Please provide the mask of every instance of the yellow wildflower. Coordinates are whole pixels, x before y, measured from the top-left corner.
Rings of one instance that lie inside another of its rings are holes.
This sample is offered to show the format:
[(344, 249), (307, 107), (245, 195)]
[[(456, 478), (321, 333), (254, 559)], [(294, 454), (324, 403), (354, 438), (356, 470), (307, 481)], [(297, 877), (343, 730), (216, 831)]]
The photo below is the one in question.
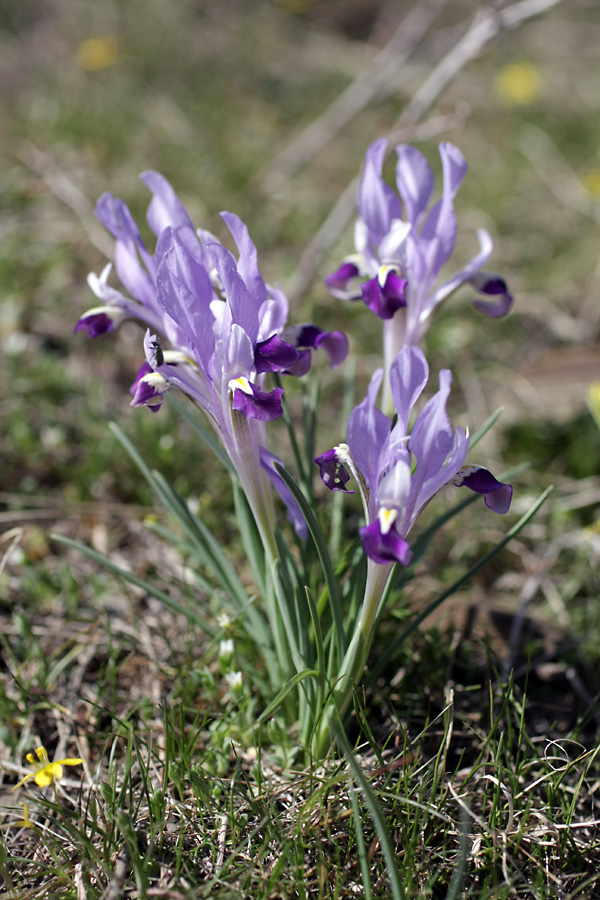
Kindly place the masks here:
[(595, 382), (590, 385), (587, 394), (587, 399), (588, 407), (597, 426), (600, 430), (600, 382)]
[(76, 60), (78, 64), (83, 70), (91, 72), (96, 71), (113, 66), (118, 61), (119, 51), (119, 46), (117, 38), (113, 35), (105, 35), (87, 39), (81, 42), (77, 48), (76, 55)]
[(502, 68), (496, 77), (494, 83), (495, 90), (504, 101), (512, 105), (528, 105), (537, 99), (541, 91), (542, 80), (539, 72), (533, 64), (526, 62), (517, 62), (506, 65)]
[(63, 775), (63, 765), (69, 766), (80, 765), (84, 762), (79, 758), (67, 758), (50, 762), (45, 748), (41, 746), (36, 749), (35, 754), (29, 752), (26, 756), (27, 762), (34, 767), (34, 771), (26, 775), (13, 789), (14, 791), (32, 778), (39, 787), (45, 787), (54, 784), (55, 781), (61, 779)]
[(19, 820), (14, 823), (16, 827), (21, 828), (28, 828), (32, 829), (35, 828), (34, 823), (30, 820), (28, 810), (28, 804), (22, 804), (23, 808), (23, 819)]
[(600, 196), (600, 168), (593, 168), (583, 175), (582, 180), (585, 188), (593, 195), (597, 197)]

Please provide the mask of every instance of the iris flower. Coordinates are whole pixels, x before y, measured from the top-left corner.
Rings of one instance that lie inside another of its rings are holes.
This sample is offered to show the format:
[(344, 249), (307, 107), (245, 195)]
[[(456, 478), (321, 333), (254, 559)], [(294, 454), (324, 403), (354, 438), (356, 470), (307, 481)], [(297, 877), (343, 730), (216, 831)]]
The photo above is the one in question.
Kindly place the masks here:
[(31, 752), (26, 754), (26, 759), (28, 763), (34, 767), (34, 771), (26, 775), (12, 790), (16, 790), (32, 778), (39, 787), (45, 787), (52, 785), (63, 777), (63, 766), (73, 766), (82, 764), (83, 760), (79, 758), (67, 758), (58, 760), (50, 761), (46, 750), (42, 745), (35, 750), (35, 756)]
[(440, 372), (439, 391), (424, 405), (409, 430), (409, 420), (428, 380), (429, 372), (424, 355), (418, 347), (404, 346), (391, 364), (390, 382), (397, 418), (394, 424), (375, 404), (383, 377), (382, 368), (374, 373), (365, 398), (350, 414), (347, 429), (347, 443), (340, 444), (316, 459), (323, 481), (331, 490), (348, 492), (347, 483), (354, 477), (362, 498), (366, 523), (359, 531), (367, 559), (367, 575), (360, 617), (338, 673), (333, 693), (334, 702), (322, 717), (318, 727), (317, 745), (323, 748), (329, 739), (334, 707), (342, 716), (350, 703), (354, 684), (363, 672), (372, 642), (380, 603), (394, 563), (409, 566), (412, 557), (409, 534), (417, 518), (428, 502), (447, 484), (463, 485), (482, 495), (488, 507), (501, 514), (509, 510), (513, 487), (498, 481), (486, 468), (465, 465), (470, 436), (461, 428), (453, 428), (445, 409), (451, 385), (451, 374), (447, 369)]
[[(381, 178), (387, 143), (387, 139), (379, 139), (368, 147), (357, 202), (359, 216), (355, 228), (356, 254), (346, 258), (338, 269), (325, 280), (331, 295), (344, 299), (362, 299), (370, 309), (384, 321), (384, 358), (386, 375), (400, 347), (405, 344), (418, 345), (425, 335), (435, 308), (462, 285), (467, 284), (488, 299), (473, 301), (476, 308), (487, 316), (500, 317), (508, 313), (513, 301), (505, 282), (500, 276), (483, 270), (493, 250), (492, 239), (483, 228), (478, 231), (480, 250), (462, 270), (438, 284), (440, 273), (454, 251), (457, 233), (454, 198), (467, 170), (467, 164), (459, 149), (449, 142), (439, 144), (443, 173), (442, 197), (429, 207), (435, 181), (433, 172), (425, 158), (416, 148), (406, 145), (396, 146), (397, 162), (396, 171), (397, 193)], [(390, 411), (390, 404), (384, 401), (384, 408)], [(383, 394), (388, 398), (387, 383)]]
[(145, 361), (131, 388), (133, 406), (144, 405), (156, 413), (168, 388), (178, 387), (201, 408), (228, 453), (257, 518), (264, 526), (271, 517), (270, 483), (281, 494), (298, 534), (306, 534), (306, 526), (297, 506), (274, 467), (275, 458), (265, 448), (265, 423), (282, 415), (282, 388), (267, 389), (266, 380), (269, 373), (304, 375), (311, 365), (311, 349), (324, 348), (333, 367), (342, 362), (348, 351), (347, 339), (341, 331), (328, 332), (308, 323), (287, 328), (288, 301), (279, 287), (266, 285), (258, 268), (256, 248), (243, 222), (231, 212), (221, 214), (237, 245), (237, 258), (207, 231), (195, 231), (187, 212), (166, 179), (154, 171), (141, 176), (153, 194), (146, 219), (157, 240), (154, 254), (149, 252), (125, 203), (106, 193), (97, 204), (97, 216), (116, 239), (115, 270), (131, 298), (108, 285), (109, 267), (98, 277), (92, 274), (87, 280), (101, 303), (83, 315), (74, 330), (84, 330), (91, 337), (114, 330), (126, 318), (136, 318), (148, 326), (144, 341)]
[(445, 485), (464, 486), (483, 495), (486, 505), (498, 514), (508, 512), (513, 488), (498, 481), (486, 468), (465, 465), (469, 444), (469, 434), (460, 427), (453, 429), (445, 408), (451, 385), (450, 370), (441, 370), (438, 391), (421, 410), (409, 433), (409, 417), (428, 381), (429, 373), (424, 355), (418, 347), (404, 346), (391, 366), (390, 380), (397, 418), (395, 424), (375, 405), (383, 376), (382, 368), (374, 372), (366, 397), (352, 412), (347, 425), (347, 443), (338, 445), (316, 459), (323, 481), (331, 490), (349, 492), (346, 486), (352, 474), (359, 487), (363, 503), (366, 523), (360, 531), (363, 547), (370, 560), (380, 565), (387, 565), (396, 561), (407, 566), (412, 558), (408, 535), (421, 511)]

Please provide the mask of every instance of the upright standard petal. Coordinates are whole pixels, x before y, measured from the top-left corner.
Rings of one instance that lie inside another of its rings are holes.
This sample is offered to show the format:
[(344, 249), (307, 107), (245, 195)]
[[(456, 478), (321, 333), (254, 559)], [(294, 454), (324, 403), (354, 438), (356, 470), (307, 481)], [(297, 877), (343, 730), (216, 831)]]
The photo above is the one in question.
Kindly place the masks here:
[(247, 227), (237, 215), (225, 211), (220, 214), (227, 225), (236, 243), (239, 255), (237, 265), (237, 271), (244, 282), (254, 305), (259, 308), (267, 298), (267, 289), (258, 267), (258, 257), (256, 247), (249, 235)]
[(396, 173), (398, 191), (404, 204), (407, 218), (413, 227), (417, 227), (423, 214), (427, 207), (434, 187), (434, 174), (429, 164), (421, 152), (409, 145), (404, 144), (396, 147), (397, 160)]
[(373, 375), (365, 398), (353, 411), (349, 418), (347, 426), (347, 441), (352, 458), (360, 471), (368, 488), (372, 491), (376, 489), (380, 472), (380, 456), (390, 432), (390, 419), (376, 407), (376, 400), (381, 384), (383, 376), (383, 370), (379, 369)]
[(395, 430), (405, 435), (408, 433), (408, 425), (411, 412), (427, 383), (429, 376), (429, 369), (424, 355), (420, 348), (405, 345), (399, 352), (390, 369), (390, 378), (392, 394), (398, 418)]
[(360, 217), (365, 223), (375, 244), (378, 244), (389, 230), (392, 220), (401, 218), (401, 207), (398, 198), (393, 190), (386, 184), (381, 175), (388, 139), (382, 138), (371, 144), (366, 153), (363, 175), (359, 187), (357, 204)]
[(147, 212), (147, 220), (150, 227), (157, 238), (166, 227), (186, 227), (193, 230), (193, 224), (187, 212), (167, 179), (158, 172), (150, 170), (139, 175), (141, 179), (153, 193), (153, 198), (150, 203)]

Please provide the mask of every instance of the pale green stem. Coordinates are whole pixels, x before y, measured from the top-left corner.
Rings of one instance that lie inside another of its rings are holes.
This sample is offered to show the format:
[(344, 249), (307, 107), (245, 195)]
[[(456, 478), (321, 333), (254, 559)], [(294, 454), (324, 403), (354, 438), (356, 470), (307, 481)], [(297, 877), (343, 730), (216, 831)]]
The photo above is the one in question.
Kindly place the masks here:
[(325, 756), (335, 736), (335, 722), (338, 717), (343, 721), (352, 697), (353, 689), (362, 676), (372, 644), (378, 610), (393, 564), (380, 565), (369, 559), (368, 563), (367, 578), (361, 616), (355, 633), (349, 646), (326, 703), (313, 740), (313, 750), (315, 757), (319, 759)]
[(266, 587), (264, 600), (268, 620), (271, 628), (281, 672), (281, 683), (273, 686), (278, 689), (286, 678), (290, 677), (293, 671), (290, 667), (288, 642), (285, 628), (278, 605), (274, 580), (275, 568), (278, 558), (277, 547), (274, 532), (274, 513), (270, 483), (260, 463), (256, 437), (252, 432), (249, 420), (243, 414), (231, 409), (231, 423), (237, 454), (235, 462), (242, 487), (245, 492), (259, 531), (265, 552), (268, 573), (271, 577)]

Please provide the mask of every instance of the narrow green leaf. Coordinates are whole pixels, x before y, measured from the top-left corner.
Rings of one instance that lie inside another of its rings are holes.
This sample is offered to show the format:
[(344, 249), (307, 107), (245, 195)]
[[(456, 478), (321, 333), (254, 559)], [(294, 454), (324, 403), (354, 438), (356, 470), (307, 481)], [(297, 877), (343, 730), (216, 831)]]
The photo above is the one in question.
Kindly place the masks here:
[(205, 422), (204, 415), (199, 411), (192, 411), (189, 404), (184, 401), (176, 391), (169, 391), (166, 396), (169, 403), (189, 425), (211, 451), (230, 472), (232, 476), (237, 477), (235, 468), (231, 460), (210, 427)]
[[(301, 644), (296, 613), (296, 598), (297, 594), (290, 580), (284, 555), (274, 563), (271, 573), (276, 600), (277, 611), (284, 628), (283, 638), (287, 649), (297, 673), (304, 670), (306, 666), (306, 661), (301, 653), (300, 644)], [(282, 648), (282, 642), (279, 646), (280, 663), (285, 666), (285, 660)]]
[(320, 559), (328, 592), (331, 611), (336, 633), (339, 657), (340, 661), (344, 658), (346, 647), (342, 610), (338, 590), (337, 580), (335, 576), (331, 559), (329, 555), (324, 537), (316, 518), (299, 487), (284, 467), (275, 463), (276, 468), (297, 501), (305, 518)]
[(115, 423), (111, 423), (110, 428), (137, 466), (158, 498), (171, 513), (184, 530), (195, 549), (195, 553), (200, 562), (214, 573), (223, 588), (228, 591), (236, 601), (239, 608), (246, 607), (248, 598), (244, 588), (218, 543), (210, 532), (197, 517), (193, 515), (186, 504), (159, 473), (151, 471), (136, 447)]
[(153, 472), (153, 478), (159, 489), (163, 501), (171, 513), (175, 517), (197, 549), (199, 554), (205, 562), (213, 571), (223, 586), (227, 588), (238, 601), (241, 607), (247, 603), (247, 593), (237, 575), (235, 570), (212, 533), (198, 517), (194, 515), (185, 502), (174, 490), (161, 473)]
[(314, 458), (316, 454), (315, 447), (320, 395), (320, 379), (315, 377), (310, 394), (304, 381), (302, 384), (303, 390), (303, 418), (304, 440), (307, 480), (307, 488), (312, 501), (314, 495), (312, 474), (315, 469)]
[(123, 569), (107, 558), (85, 545), (64, 536), (56, 534), (50, 534), (53, 540), (77, 550), (86, 556), (122, 578), (128, 582), (140, 588), (158, 600), (171, 610), (186, 617), (189, 621), (198, 626), (213, 639), (219, 632), (204, 619), (196, 613), (188, 609), (177, 601), (170, 597), (152, 584)]
[(325, 688), (326, 666), (322, 632), (316, 605), (310, 589), (306, 586), (305, 590), (308, 607), (312, 621), (315, 638), (315, 642), (317, 654), (317, 667), (319, 674), (319, 690), (318, 707), (320, 708), (324, 696)]
[(309, 677), (318, 677), (319, 673), (313, 669), (308, 668), (296, 673), (279, 692), (258, 718), (255, 723), (256, 726), (260, 725), (274, 713), (293, 688)]
[(245, 494), (239, 484), (234, 483), (233, 488), (236, 517), (245, 552), (253, 572), (260, 593), (264, 596), (266, 592), (266, 572), (265, 549)]
[[(296, 464), (300, 475), (301, 482), (306, 486), (307, 480), (304, 461), (298, 442), (296, 435), (296, 430), (290, 412), (285, 392), (282, 397), (282, 419), (285, 424)], [(281, 379), (277, 373), (274, 377), (274, 381), (277, 387), (281, 387)]]
[[(338, 560), (340, 556), (340, 550), (342, 546), (345, 518), (344, 519), (345, 494), (341, 492), (335, 492), (330, 499), (331, 504), (330, 549), (331, 558)], [(355, 404), (356, 364), (354, 359), (346, 359), (343, 383), (341, 411), (341, 423), (347, 422)]]
[(470, 436), (469, 449), (471, 449), (479, 443), (479, 442), (495, 424), (501, 416), (503, 412), (503, 407), (500, 407), (491, 414), (474, 434)]
[(310, 617), (306, 611), (304, 601), (298, 605), (297, 598), (298, 592), (303, 594), (305, 585), (297, 566), (289, 544), (280, 529), (276, 527), (274, 531), (280, 565), (280, 570), (287, 597), (294, 597), (292, 612), (299, 618), (298, 629), (306, 633), (310, 625)]
[(370, 868), (363, 834), (361, 826), (362, 819), (358, 805), (355, 788), (350, 788), (349, 792), (353, 814), (353, 820), (363, 883), (364, 893), (364, 900), (371, 900), (372, 895), (371, 890)]
[(390, 884), (393, 900), (406, 900), (398, 869), (396, 853), (386, 827), (384, 819), (375, 794), (355, 757), (340, 721), (337, 739), (351, 768), (354, 778), (364, 797), (374, 824), (386, 862), (386, 869)]

